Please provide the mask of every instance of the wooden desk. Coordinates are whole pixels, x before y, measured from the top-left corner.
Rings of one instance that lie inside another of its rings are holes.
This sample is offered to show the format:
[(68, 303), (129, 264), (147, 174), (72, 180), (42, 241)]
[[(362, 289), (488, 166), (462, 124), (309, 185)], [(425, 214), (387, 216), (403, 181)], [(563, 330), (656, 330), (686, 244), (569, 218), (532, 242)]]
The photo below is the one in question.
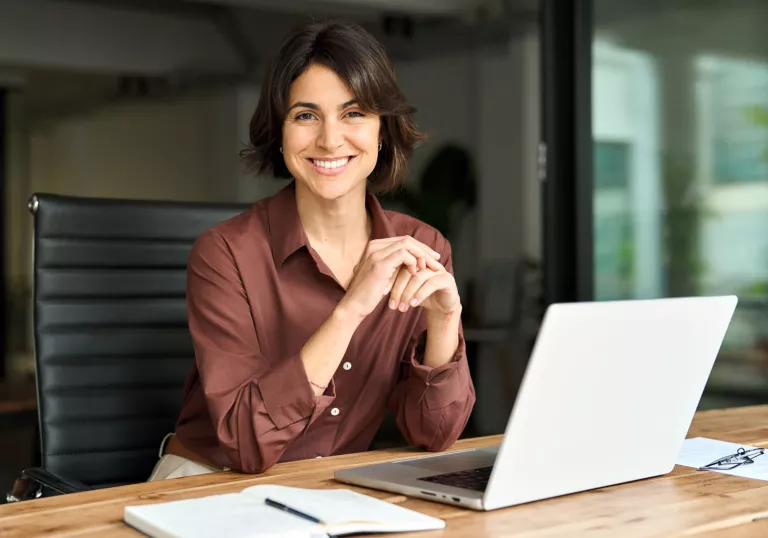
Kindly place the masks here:
[[(421, 535), (436, 538), (452, 537), (551, 536), (670, 536), (745, 537), (768, 536), (768, 516), (768, 482), (678, 467), (670, 475), (490, 512), (482, 513), (361, 488), (363, 492), (445, 519), (448, 528)], [(136, 485), (0, 506), (0, 536), (141, 536), (121, 523), (124, 506), (238, 491), (247, 486), (262, 482), (304, 487), (348, 487), (332, 481), (333, 469), (391, 460), (415, 453), (407, 450), (388, 450), (280, 464), (261, 476), (222, 473)], [(702, 412), (697, 415), (688, 436), (705, 436), (735, 442), (768, 447), (768, 405)], [(460, 440), (453, 449), (484, 446), (499, 442), (500, 437)]]

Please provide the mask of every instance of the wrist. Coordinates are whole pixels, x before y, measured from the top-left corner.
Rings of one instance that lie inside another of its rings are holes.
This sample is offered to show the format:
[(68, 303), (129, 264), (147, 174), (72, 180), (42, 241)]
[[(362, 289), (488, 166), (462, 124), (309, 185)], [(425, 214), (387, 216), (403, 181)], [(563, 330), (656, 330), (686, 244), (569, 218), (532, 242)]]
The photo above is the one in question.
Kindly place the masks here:
[(434, 368), (438, 368), (448, 363), (455, 356), (459, 343), (459, 334), (461, 307), (449, 312), (436, 312), (428, 313), (426, 317), (426, 346), (424, 352), (423, 365)]
[(329, 320), (333, 325), (351, 336), (356, 330), (362, 322), (365, 317), (355, 312), (346, 306), (343, 301), (335, 307), (330, 316)]
[(432, 310), (425, 310), (425, 319), (428, 330), (436, 331), (445, 330), (453, 330), (458, 327), (461, 317), (462, 307), (460, 303), (455, 309), (449, 312), (444, 312)]

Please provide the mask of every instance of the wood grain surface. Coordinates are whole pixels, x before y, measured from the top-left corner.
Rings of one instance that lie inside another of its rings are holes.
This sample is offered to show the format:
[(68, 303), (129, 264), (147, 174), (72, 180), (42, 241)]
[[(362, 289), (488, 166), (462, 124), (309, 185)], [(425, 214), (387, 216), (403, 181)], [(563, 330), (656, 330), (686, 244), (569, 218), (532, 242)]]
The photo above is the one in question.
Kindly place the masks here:
[[(355, 490), (446, 520), (445, 530), (397, 535), (404, 538), (418, 535), (436, 538), (452, 537), (481, 537), (619, 536), (624, 537), (671, 536), (744, 537), (768, 536), (768, 482), (742, 478), (677, 466), (669, 475), (484, 513), (362, 488)], [(268, 483), (311, 488), (351, 487), (332, 481), (333, 470), (392, 460), (419, 454), (413, 449), (397, 449), (278, 464), (263, 475), (245, 475), (228, 472), (107, 489), (0, 506), (0, 536), (103, 536), (142, 536), (122, 523), (124, 506), (235, 492), (253, 484)], [(703, 436), (739, 443), (768, 447), (768, 405), (701, 412), (696, 415), (688, 437)], [(450, 450), (456, 450), (498, 444), (500, 436), (460, 440)]]

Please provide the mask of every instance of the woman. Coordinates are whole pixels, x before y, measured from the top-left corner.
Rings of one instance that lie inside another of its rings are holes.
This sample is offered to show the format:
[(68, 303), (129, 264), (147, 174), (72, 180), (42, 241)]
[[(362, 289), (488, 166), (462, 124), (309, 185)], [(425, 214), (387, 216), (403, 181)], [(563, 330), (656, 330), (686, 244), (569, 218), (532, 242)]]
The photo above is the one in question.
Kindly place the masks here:
[(399, 429), (412, 445), (439, 452), (452, 444), (463, 430), (476, 398), (466, 362), (460, 321), (461, 304), (452, 272), (450, 244), (434, 229), (406, 215), (384, 211), (372, 193), (390, 190), (404, 181), (407, 162), (419, 137), (411, 113), (395, 82), (393, 70), (380, 44), (357, 24), (330, 22), (308, 24), (286, 38), (268, 73), (250, 128), (251, 145), (245, 155), (258, 171), (295, 180), (272, 198), (261, 200), (248, 211), (205, 232), (194, 245), (188, 262), (188, 317), (197, 361), (185, 385), (184, 403), (174, 436), (169, 436), (151, 480), (230, 469), (259, 474), (277, 462), (367, 450), (388, 408), (394, 413)]

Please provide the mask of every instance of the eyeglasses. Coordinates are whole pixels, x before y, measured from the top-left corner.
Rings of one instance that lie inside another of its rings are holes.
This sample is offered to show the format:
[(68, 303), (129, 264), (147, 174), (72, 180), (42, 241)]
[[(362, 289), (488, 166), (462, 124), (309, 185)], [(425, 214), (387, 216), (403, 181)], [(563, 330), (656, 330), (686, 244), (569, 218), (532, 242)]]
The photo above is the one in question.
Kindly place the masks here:
[(754, 464), (754, 459), (764, 454), (765, 449), (761, 448), (755, 448), (747, 450), (743, 448), (739, 448), (735, 454), (732, 454), (716, 460), (704, 466), (699, 468), (699, 470), (731, 470), (743, 465)]

